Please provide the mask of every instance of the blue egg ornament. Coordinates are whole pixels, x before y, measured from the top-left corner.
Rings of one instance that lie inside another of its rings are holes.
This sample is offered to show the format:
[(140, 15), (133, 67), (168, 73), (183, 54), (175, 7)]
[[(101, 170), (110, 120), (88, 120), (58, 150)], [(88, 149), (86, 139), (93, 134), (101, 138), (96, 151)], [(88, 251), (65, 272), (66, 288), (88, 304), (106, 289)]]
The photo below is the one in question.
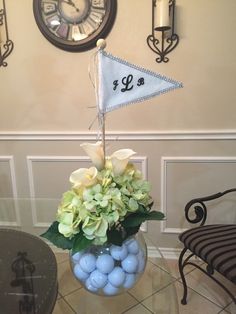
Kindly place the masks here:
[(137, 255), (138, 261), (138, 266), (137, 271), (138, 273), (143, 272), (144, 268), (145, 270), (146, 260), (144, 254), (142, 250), (141, 249)]
[(106, 274), (110, 273), (113, 269), (115, 264), (115, 262), (111, 255), (107, 254), (102, 254), (97, 258), (96, 265), (97, 269), (101, 272), (105, 274)]
[(91, 283), (93, 287), (98, 288), (102, 288), (106, 285), (107, 281), (107, 275), (103, 273), (96, 269), (97, 270), (95, 270), (91, 273), (89, 279), (90, 277), (90, 283)]
[(85, 280), (85, 285), (88, 290), (92, 292), (97, 292), (98, 290), (98, 288), (94, 287), (91, 283), (90, 278), (91, 277), (87, 278), (86, 282)]
[(120, 267), (118, 266), (114, 268), (111, 273), (108, 274), (108, 280), (113, 286), (118, 287), (119, 287), (124, 283), (125, 279), (125, 273), (123, 269)]
[(121, 263), (123, 270), (128, 273), (135, 273), (137, 271), (138, 265), (138, 260), (137, 256), (133, 254), (129, 254)]
[(82, 256), (81, 257), (79, 261), (79, 264), (81, 268), (84, 272), (91, 273), (96, 267), (96, 258), (93, 254), (89, 253), (86, 253)]
[(134, 239), (129, 239), (124, 242), (127, 247), (129, 253), (133, 254), (137, 254), (139, 251), (139, 246), (138, 242)]
[(118, 261), (120, 261), (124, 259), (125, 259), (128, 254), (128, 250), (126, 246), (126, 245), (122, 244), (124, 245), (120, 246), (112, 245), (110, 248), (110, 253), (113, 258)]
[(119, 290), (120, 289), (114, 286), (113, 286), (109, 281), (103, 289), (104, 294), (107, 295), (116, 295), (118, 292)]
[(124, 288), (129, 289), (133, 287), (136, 281), (136, 275), (134, 274), (126, 274), (126, 277), (124, 282), (123, 285)]
[(78, 251), (80, 252), (76, 252), (76, 253), (72, 255), (72, 258), (74, 263), (78, 263), (81, 257), (84, 253), (83, 251)]
[(75, 264), (73, 271), (76, 278), (82, 281), (84, 281), (89, 277), (89, 273), (83, 271), (80, 266), (79, 264)]

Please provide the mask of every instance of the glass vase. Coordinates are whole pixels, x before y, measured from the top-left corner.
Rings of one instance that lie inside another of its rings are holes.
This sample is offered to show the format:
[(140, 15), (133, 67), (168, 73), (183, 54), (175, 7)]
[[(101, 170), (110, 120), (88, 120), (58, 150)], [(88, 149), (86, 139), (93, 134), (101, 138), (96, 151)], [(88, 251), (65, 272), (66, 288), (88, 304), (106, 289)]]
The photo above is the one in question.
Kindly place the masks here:
[(78, 252), (74, 254), (70, 253), (70, 262), (72, 271), (75, 277), (86, 290), (95, 294), (105, 296), (112, 296), (120, 294), (132, 288), (133, 288), (144, 272), (147, 260), (147, 247), (143, 236), (141, 232), (138, 233), (126, 239), (121, 246), (118, 246), (108, 243), (101, 245), (93, 245), (83, 251)]

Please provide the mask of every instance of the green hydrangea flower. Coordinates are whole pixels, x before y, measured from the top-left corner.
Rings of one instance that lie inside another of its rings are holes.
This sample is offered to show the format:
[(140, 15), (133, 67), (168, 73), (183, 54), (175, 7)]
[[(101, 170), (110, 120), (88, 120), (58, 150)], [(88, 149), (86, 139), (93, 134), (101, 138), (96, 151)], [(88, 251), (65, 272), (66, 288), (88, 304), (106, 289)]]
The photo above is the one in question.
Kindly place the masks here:
[(124, 239), (137, 232), (141, 224), (147, 220), (160, 220), (164, 219), (163, 213), (151, 210), (153, 203), (150, 194), (150, 184), (142, 178), (142, 174), (129, 160), (136, 153), (130, 149), (121, 149), (115, 152), (110, 157), (105, 158), (101, 141), (96, 143), (84, 143), (82, 146), (89, 156), (94, 164), (94, 166), (89, 168), (80, 168), (71, 173), (70, 180), (72, 186), (70, 190), (64, 193), (57, 212), (57, 219), (42, 236), (48, 239), (55, 245), (64, 249), (72, 249), (73, 252), (84, 250), (92, 244), (102, 244), (108, 241), (116, 245), (120, 245)]
[(71, 237), (79, 232), (79, 230), (78, 226), (80, 222), (80, 220), (78, 220), (74, 221), (74, 217), (73, 213), (64, 212), (59, 216), (59, 220), (58, 231), (66, 237), (72, 238)]
[(139, 206), (149, 206), (151, 199), (149, 194), (150, 190), (150, 184), (142, 178), (141, 172), (134, 167), (133, 163), (128, 163), (122, 175), (114, 175), (112, 171), (112, 165), (108, 159), (104, 168), (97, 173), (96, 182), (94, 185), (85, 187), (78, 189), (73, 189), (64, 193), (61, 203), (58, 209), (57, 218), (59, 225), (59, 232), (66, 237), (72, 237), (77, 233), (82, 231), (87, 239), (93, 240), (93, 243), (101, 244), (105, 242), (107, 238), (107, 231), (114, 226), (125, 219), (128, 214), (132, 214), (139, 210)]
[(99, 238), (104, 240), (106, 238), (106, 234), (108, 227), (108, 222), (102, 217), (94, 217), (87, 216), (82, 226), (82, 229), (86, 238), (90, 239)]

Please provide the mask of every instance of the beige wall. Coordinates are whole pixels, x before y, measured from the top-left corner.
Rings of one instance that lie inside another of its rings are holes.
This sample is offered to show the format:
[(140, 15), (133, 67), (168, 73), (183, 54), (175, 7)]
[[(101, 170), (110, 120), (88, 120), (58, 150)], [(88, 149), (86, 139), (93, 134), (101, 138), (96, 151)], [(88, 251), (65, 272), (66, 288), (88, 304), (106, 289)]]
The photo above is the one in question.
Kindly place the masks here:
[[(156, 64), (154, 53), (147, 47), (146, 38), (151, 32), (151, 0), (118, 0), (117, 18), (113, 28), (107, 39), (107, 50), (113, 54), (144, 67), (183, 82), (184, 88), (141, 103), (110, 113), (107, 118), (107, 132), (111, 148), (130, 147), (138, 152), (136, 162), (153, 185), (153, 194), (157, 208), (163, 210), (167, 216), (167, 221), (163, 224), (148, 224), (148, 230), (161, 247), (174, 248), (178, 246), (177, 235), (185, 226), (183, 216), (183, 207), (186, 201), (192, 197), (210, 193), (235, 185), (236, 139), (235, 119), (236, 115), (235, 100), (236, 46), (233, 33), (236, 27), (236, 0), (197, 0), (177, 0), (176, 30), (180, 37), (180, 44), (170, 55), (170, 61), (166, 64)], [(95, 105), (95, 95), (88, 76), (88, 64), (93, 50), (80, 53), (71, 53), (60, 50), (49, 43), (41, 34), (34, 20), (31, 0), (7, 0), (9, 34), (15, 45), (14, 50), (7, 60), (8, 66), (0, 70), (0, 197), (27, 196), (60, 198), (61, 193), (68, 187), (67, 179), (70, 172), (77, 167), (83, 166), (88, 162), (79, 146), (82, 141), (95, 138), (96, 126), (89, 132), (88, 127), (95, 116), (95, 111), (87, 107)], [(44, 210), (45, 206), (39, 206), (35, 223), (47, 223), (54, 215), (53, 211)], [(0, 221), (7, 223), (7, 212), (1, 207), (2, 216)], [(17, 215), (12, 209), (10, 221), (17, 221)], [(227, 216), (228, 221), (236, 218), (231, 211)]]
[[(222, 0), (177, 0), (176, 30), (180, 37), (180, 44), (170, 55), (170, 62), (166, 64), (156, 64), (154, 53), (147, 47), (146, 38), (151, 30), (151, 0), (118, 0), (118, 12), (116, 22), (112, 31), (107, 39), (107, 50), (120, 57), (183, 82), (185, 88), (142, 103), (135, 106), (131, 106), (110, 114), (107, 123), (108, 130), (119, 131), (143, 131), (221, 129), (235, 129), (235, 92), (236, 46), (233, 33), (236, 25), (236, 0)], [(0, 75), (1, 112), (0, 117), (0, 131), (86, 131), (95, 114), (92, 109), (86, 108), (95, 104), (94, 92), (88, 76), (88, 65), (92, 51), (80, 53), (71, 53), (60, 50), (49, 43), (40, 33), (34, 20), (31, 0), (18, 1), (14, 0), (7, 0), (9, 32), (11, 38), (14, 42), (15, 48), (8, 60), (9, 64), (8, 68), (1, 68)]]

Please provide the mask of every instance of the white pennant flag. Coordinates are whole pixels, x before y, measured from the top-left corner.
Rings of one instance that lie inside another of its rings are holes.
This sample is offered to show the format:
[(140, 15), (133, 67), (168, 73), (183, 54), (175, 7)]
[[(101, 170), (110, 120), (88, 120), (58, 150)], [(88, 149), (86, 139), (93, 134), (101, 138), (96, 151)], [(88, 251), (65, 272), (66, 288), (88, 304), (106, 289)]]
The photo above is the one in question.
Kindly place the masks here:
[(182, 84), (169, 78), (132, 64), (126, 61), (107, 53), (103, 50), (99, 48), (98, 55), (98, 79), (97, 94), (99, 111), (104, 114), (120, 107), (145, 100), (170, 91), (177, 88), (181, 88)]

